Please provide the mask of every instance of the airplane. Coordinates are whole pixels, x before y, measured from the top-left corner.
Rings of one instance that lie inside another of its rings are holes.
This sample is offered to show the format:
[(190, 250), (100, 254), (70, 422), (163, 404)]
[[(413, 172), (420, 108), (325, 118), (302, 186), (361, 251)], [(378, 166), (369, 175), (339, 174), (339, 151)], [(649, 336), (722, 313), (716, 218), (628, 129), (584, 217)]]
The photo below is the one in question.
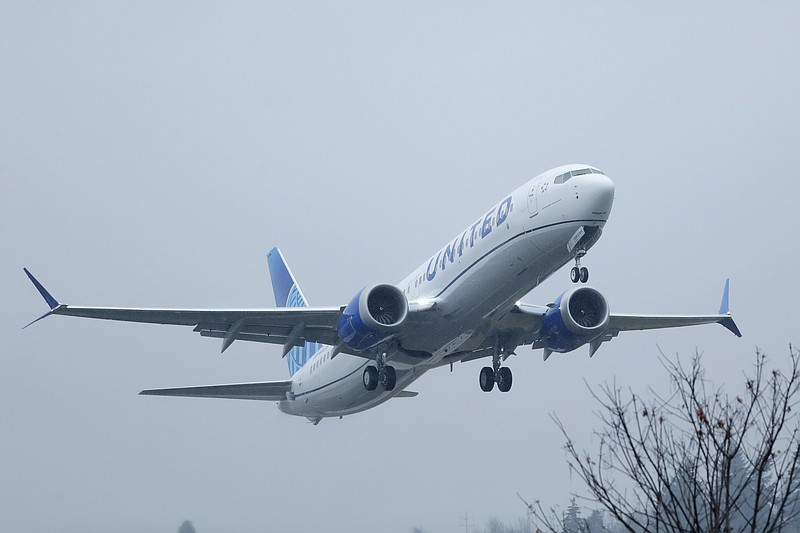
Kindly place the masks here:
[[(392, 398), (416, 397), (407, 387), (430, 369), (485, 358), (492, 362), (479, 371), (480, 390), (508, 392), (512, 385), (512, 371), (503, 363), (523, 345), (542, 350), (544, 361), (554, 353), (567, 353), (587, 344), (590, 356), (622, 331), (668, 328), (717, 323), (742, 337), (729, 309), (729, 279), (725, 283), (719, 314), (662, 316), (611, 313), (608, 302), (598, 290), (586, 285), (590, 271), (580, 261), (598, 241), (612, 209), (615, 189), (613, 181), (597, 167), (575, 163), (552, 169), (530, 180), (485, 211), (397, 284), (383, 283), (365, 286), (345, 306), (311, 307), (280, 250), (274, 247), (267, 255), (276, 308), (215, 310), (80, 307), (59, 303), (27, 269), (23, 269), (51, 309), (26, 327), (52, 314), (109, 320), (191, 326), (202, 336), (222, 339), (222, 353), (236, 340), (279, 344), (288, 363), (289, 380), (144, 390), (141, 395), (202, 397), (275, 401), (282, 412), (306, 418), (316, 425), (325, 417), (341, 417), (370, 409)], [(520, 299), (571, 261), (570, 278), (575, 285), (546, 306), (523, 303)]]

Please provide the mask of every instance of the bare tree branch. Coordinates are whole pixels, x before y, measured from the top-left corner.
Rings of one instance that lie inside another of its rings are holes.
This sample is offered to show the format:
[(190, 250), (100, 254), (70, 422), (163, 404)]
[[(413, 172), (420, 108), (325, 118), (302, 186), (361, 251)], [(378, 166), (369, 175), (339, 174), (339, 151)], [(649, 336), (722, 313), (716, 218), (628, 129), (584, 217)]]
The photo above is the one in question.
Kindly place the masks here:
[[(649, 401), (630, 390), (624, 393), (615, 383), (589, 389), (598, 406), (599, 429), (593, 433), (598, 442), (596, 451), (592, 453), (578, 448), (557, 416), (551, 416), (564, 437), (569, 468), (587, 485), (588, 500), (598, 503), (627, 531), (634, 533), (648, 532), (699, 531), (715, 533), (780, 531), (800, 518), (800, 429), (797, 412), (800, 399), (800, 352), (789, 346), (789, 373), (767, 369), (767, 357), (757, 349), (752, 375), (745, 374), (741, 391), (732, 397), (706, 379), (699, 352), (685, 366), (677, 357), (674, 361), (661, 354), (660, 361), (670, 378), (672, 392), (665, 398), (649, 390)], [(537, 500), (531, 514), (544, 530), (563, 532), (565, 524), (554, 508), (545, 510)]]

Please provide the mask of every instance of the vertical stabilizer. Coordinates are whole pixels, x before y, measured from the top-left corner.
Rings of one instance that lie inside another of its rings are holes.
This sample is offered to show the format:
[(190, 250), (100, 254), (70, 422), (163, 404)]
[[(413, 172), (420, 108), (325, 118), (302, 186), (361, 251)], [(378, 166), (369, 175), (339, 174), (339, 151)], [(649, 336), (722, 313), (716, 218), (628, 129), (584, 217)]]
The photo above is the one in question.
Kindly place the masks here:
[[(267, 258), (276, 306), (281, 307), (308, 307), (307, 301), (279, 249), (275, 247), (267, 254)], [(319, 343), (303, 342), (302, 345), (292, 347), (286, 355), (290, 375), (294, 375), (321, 347)]]
[(268, 262), (276, 306), (281, 307), (308, 307), (308, 304), (286, 262), (279, 248), (275, 247), (267, 254)]

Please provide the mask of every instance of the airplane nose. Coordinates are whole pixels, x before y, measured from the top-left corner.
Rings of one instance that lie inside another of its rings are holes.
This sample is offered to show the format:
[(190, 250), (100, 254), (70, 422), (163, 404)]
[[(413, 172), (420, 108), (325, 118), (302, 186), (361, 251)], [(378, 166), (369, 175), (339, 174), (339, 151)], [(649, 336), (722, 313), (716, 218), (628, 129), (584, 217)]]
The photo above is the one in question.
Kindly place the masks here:
[(592, 215), (606, 217), (609, 215), (614, 199), (615, 187), (613, 182), (608, 176), (596, 174), (592, 174), (585, 177), (583, 189), (583, 194), (590, 206)]

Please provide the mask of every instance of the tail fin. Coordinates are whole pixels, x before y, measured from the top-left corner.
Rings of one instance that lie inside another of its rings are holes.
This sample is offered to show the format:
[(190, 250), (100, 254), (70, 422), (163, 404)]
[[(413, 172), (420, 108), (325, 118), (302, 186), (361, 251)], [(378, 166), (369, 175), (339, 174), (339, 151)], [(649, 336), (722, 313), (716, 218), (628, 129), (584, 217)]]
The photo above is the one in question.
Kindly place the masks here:
[(267, 254), (268, 262), (276, 306), (281, 307), (308, 307), (308, 304), (286, 262), (279, 248), (275, 247)]
[[(267, 258), (276, 306), (281, 307), (308, 307), (308, 303), (287, 264), (279, 248), (275, 247), (267, 253)], [(316, 343), (307, 342), (303, 345), (294, 347), (287, 353), (287, 359), (290, 376), (296, 373), (323, 345)]]

